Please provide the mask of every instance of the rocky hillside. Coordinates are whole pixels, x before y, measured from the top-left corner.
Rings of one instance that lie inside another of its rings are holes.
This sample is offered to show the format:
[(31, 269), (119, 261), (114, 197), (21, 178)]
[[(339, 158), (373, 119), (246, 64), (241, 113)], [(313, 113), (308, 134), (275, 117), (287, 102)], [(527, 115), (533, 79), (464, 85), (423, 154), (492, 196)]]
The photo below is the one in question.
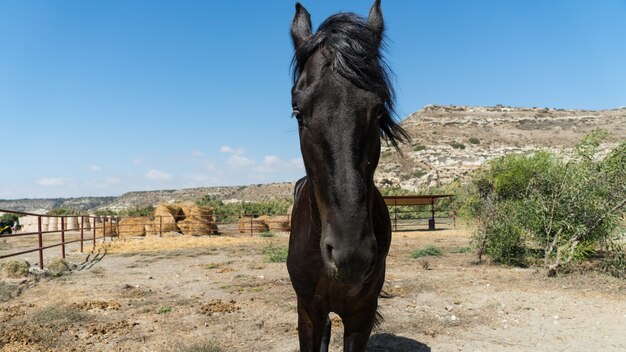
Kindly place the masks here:
[(189, 188), (191, 189), (136, 192), (129, 192), (117, 198), (105, 206), (99, 208), (104, 209), (110, 209), (116, 211), (131, 208), (144, 207), (150, 205), (155, 205), (161, 203), (168, 203), (200, 200), (207, 196), (217, 200), (227, 201), (259, 201), (278, 198), (287, 198), (292, 197), (293, 187), (293, 183), (275, 183), (271, 184), (262, 184), (243, 186), (217, 187)]
[(391, 148), (384, 146), (375, 180), (379, 186), (397, 186), (414, 191), (421, 188), (446, 184), (456, 179), (462, 179), (487, 160), (510, 153), (525, 153), (540, 149), (548, 149), (557, 150), (575, 145), (583, 136), (598, 128), (606, 129), (610, 135), (604, 148), (612, 148), (619, 142), (626, 140), (626, 108), (596, 111), (551, 109), (552, 108), (516, 108), (500, 106), (490, 107), (448, 106), (435, 106), (429, 105), (411, 115), (401, 123), (412, 137), (412, 144), (402, 146), (403, 156)]
[[(487, 160), (510, 153), (525, 153), (540, 149), (557, 150), (575, 145), (585, 135), (595, 129), (602, 128), (610, 132), (610, 136), (604, 148), (609, 148), (626, 139), (626, 108), (600, 111), (568, 110), (544, 108), (478, 107), (460, 106), (427, 106), (405, 118), (401, 125), (412, 135), (412, 144), (402, 145), (403, 157), (390, 147), (383, 147), (379, 167), (375, 176), (376, 183), (382, 187), (397, 186), (413, 191), (427, 187), (444, 185), (456, 179), (462, 179)], [(146, 206), (166, 202), (195, 201), (207, 196), (224, 201), (234, 200), (257, 201), (266, 199), (292, 197), (293, 183), (274, 184), (233, 187), (215, 187), (126, 193), (119, 197), (91, 197), (67, 199), (35, 199), (0, 201), (0, 209), (7, 209), (31, 212), (44, 212), (53, 208), (75, 208), (87, 212), (103, 209), (119, 210)]]
[(118, 197), (90, 197), (76, 198), (0, 200), (0, 209), (37, 213), (44, 213), (54, 208), (74, 208), (89, 214), (101, 209), (108, 209), (117, 211), (125, 209), (139, 208), (162, 203), (193, 201), (202, 200), (206, 195), (215, 199), (225, 201), (258, 201), (277, 198), (287, 198), (292, 196), (293, 188), (293, 183), (276, 183), (271, 184), (240, 186), (191, 188), (191, 189), (130, 192)]
[(82, 197), (80, 198), (65, 198), (43, 199), (30, 199), (0, 200), (0, 209), (5, 209), (9, 210), (33, 213), (44, 214), (51, 209), (56, 208), (72, 208), (87, 212), (107, 205), (114, 201), (117, 197)]

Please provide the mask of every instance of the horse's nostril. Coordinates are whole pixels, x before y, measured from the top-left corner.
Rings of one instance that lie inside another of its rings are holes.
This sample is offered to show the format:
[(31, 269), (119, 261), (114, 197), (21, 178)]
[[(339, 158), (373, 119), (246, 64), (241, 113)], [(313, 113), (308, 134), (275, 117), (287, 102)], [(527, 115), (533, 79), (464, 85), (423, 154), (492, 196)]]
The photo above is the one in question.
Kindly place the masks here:
[(334, 249), (332, 245), (328, 244), (326, 244), (326, 252), (330, 259), (331, 257), (332, 259), (333, 251)]

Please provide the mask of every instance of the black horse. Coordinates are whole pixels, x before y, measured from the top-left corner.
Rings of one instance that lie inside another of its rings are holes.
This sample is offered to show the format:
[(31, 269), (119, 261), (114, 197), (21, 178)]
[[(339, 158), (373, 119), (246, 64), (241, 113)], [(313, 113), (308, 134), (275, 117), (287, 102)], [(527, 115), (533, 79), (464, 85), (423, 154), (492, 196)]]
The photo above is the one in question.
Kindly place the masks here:
[(381, 54), (383, 35), (383, 20), (379, 0), (375, 0), (367, 20), (349, 12), (330, 16), (313, 35), (309, 13), (298, 2), (291, 29), (295, 53), (293, 61), (294, 83), (292, 90), (293, 113), (298, 122), (301, 149), (307, 176), (297, 182), (287, 265), (292, 284), (297, 295), (300, 351), (328, 351), (331, 324), (328, 316), (331, 311), (341, 316), (344, 326), (344, 351), (364, 351), (372, 329), (381, 320), (377, 310), (379, 295), (384, 282), (386, 257), (390, 246), (391, 234), (390, 218), (382, 196), (372, 180), (379, 160), (382, 137), (397, 148), (399, 142), (408, 141), (408, 135), (393, 119), (393, 93)]

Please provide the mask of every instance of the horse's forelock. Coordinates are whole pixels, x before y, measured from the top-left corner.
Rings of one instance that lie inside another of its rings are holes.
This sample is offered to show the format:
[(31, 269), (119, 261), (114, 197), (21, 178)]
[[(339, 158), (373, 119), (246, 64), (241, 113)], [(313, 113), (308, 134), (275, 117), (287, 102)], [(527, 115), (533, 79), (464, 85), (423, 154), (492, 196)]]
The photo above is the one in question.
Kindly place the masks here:
[(302, 44), (295, 53), (292, 62), (293, 78), (294, 84), (298, 80), (308, 59), (321, 48), (325, 48), (330, 54), (330, 64), (333, 70), (358, 87), (378, 95), (384, 103), (384, 112), (380, 120), (380, 134), (399, 151), (399, 144), (410, 140), (409, 134), (395, 121), (394, 100), (395, 96), (390, 80), (390, 70), (383, 58), (384, 42), (380, 41), (373, 29), (369, 27), (365, 19), (353, 13), (342, 13), (331, 16), (321, 24), (317, 31), (307, 42)]

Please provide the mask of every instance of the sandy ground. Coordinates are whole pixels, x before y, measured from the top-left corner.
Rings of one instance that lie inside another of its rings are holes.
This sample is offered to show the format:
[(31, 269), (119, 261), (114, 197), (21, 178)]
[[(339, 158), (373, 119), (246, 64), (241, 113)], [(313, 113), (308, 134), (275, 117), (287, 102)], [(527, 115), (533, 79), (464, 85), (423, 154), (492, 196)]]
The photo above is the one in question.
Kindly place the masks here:
[[(214, 237), (194, 238), (172, 237), (123, 240), (106, 245), (88, 257), (75, 252), (68, 259), (79, 266), (70, 273), (42, 279), (3, 279), (0, 294), (0, 351), (297, 351), (296, 303), (284, 263), (270, 263), (264, 253), (270, 245), (275, 249), (287, 246), (287, 234), (278, 234), (273, 237)], [(473, 254), (459, 250), (469, 246), (469, 235), (463, 229), (430, 232), (401, 232), (394, 235), (384, 290), (393, 296), (379, 299), (385, 322), (373, 333), (368, 348), (372, 351), (626, 351), (626, 282), (590, 272), (551, 278), (536, 270), (473, 264)], [(443, 250), (442, 257), (411, 258), (410, 252), (431, 244)], [(342, 331), (340, 318), (333, 316), (332, 351), (341, 351)]]

